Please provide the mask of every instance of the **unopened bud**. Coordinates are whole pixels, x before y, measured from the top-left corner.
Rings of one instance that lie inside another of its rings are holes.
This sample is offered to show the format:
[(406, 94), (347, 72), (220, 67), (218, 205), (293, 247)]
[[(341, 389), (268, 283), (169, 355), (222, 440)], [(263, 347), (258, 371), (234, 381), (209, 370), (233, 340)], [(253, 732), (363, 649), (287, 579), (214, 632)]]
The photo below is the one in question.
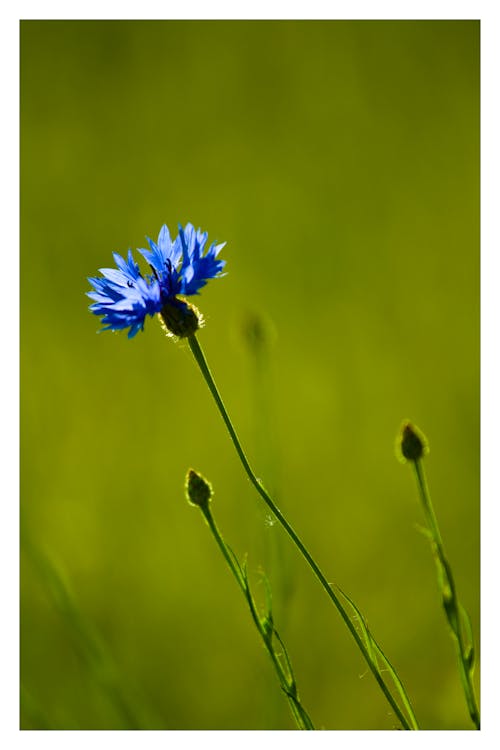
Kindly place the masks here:
[(250, 351), (255, 357), (259, 357), (267, 353), (276, 336), (275, 335), (274, 327), (269, 319), (259, 312), (251, 312), (246, 314), (243, 320), (241, 329), (244, 341)]
[(401, 460), (406, 460), (417, 461), (429, 452), (428, 441), (420, 430), (409, 422), (405, 422), (402, 426), (401, 431), (397, 441), (397, 451)]
[(186, 477), (186, 495), (189, 502), (194, 505), (203, 508), (207, 507), (213, 495), (213, 491), (209, 482), (200, 474), (192, 469), (190, 469)]

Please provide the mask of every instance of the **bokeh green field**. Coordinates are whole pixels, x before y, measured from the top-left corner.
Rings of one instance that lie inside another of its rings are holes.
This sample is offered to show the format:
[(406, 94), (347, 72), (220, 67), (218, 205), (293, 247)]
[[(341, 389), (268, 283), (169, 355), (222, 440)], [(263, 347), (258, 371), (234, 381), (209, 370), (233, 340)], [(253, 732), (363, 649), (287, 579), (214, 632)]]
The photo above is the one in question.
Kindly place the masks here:
[[(429, 437), (428, 480), (460, 595), (479, 639), (479, 25), (478, 21), (267, 22), (23, 21), (21, 27), (21, 500), (24, 534), (21, 550), (21, 727), (30, 728), (292, 729), (288, 708), (240, 595), (198, 511), (185, 503), (183, 484), (188, 467), (199, 469), (215, 486), (213, 512), (228, 542), (248, 563), (258, 595), (264, 594), (259, 571), (265, 569), (273, 587), (275, 618), (293, 661), (303, 702), (319, 729), (390, 729), (398, 725), (340, 618), (278, 526), (271, 523), (245, 476), (187, 346), (168, 341), (154, 319), (132, 342), (123, 334), (96, 334), (100, 320), (89, 314), (86, 277), (113, 263), (111, 253), (145, 246), (145, 234), (155, 238), (161, 225), (192, 222), (226, 244), (227, 277), (209, 283), (197, 301), (207, 323), (199, 338), (252, 463), (329, 577), (353, 597), (406, 685), (422, 728), (471, 729), (437, 589), (432, 554), (417, 525), (423, 521), (410, 468), (395, 461), (394, 441), (402, 419), (412, 418)], [(245, 332), (255, 315), (270, 333), (259, 368)]]

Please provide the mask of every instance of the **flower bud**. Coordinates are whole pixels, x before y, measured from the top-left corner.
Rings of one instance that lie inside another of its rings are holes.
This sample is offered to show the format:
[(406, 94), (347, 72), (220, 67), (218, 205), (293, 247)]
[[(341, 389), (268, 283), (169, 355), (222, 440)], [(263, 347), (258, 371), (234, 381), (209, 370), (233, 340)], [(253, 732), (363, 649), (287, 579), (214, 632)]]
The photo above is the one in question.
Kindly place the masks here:
[(260, 357), (268, 352), (276, 336), (274, 328), (270, 320), (259, 312), (248, 312), (245, 316), (242, 322), (241, 329), (242, 337), (244, 342), (255, 358)]
[(187, 474), (186, 479), (186, 495), (189, 503), (202, 508), (206, 508), (212, 497), (213, 493), (211, 484), (200, 474), (192, 469), (190, 469)]
[(404, 422), (402, 426), (400, 436), (399, 434), (396, 447), (400, 458), (403, 462), (406, 460), (417, 461), (429, 452), (428, 442), (426, 438), (420, 430), (409, 422)]

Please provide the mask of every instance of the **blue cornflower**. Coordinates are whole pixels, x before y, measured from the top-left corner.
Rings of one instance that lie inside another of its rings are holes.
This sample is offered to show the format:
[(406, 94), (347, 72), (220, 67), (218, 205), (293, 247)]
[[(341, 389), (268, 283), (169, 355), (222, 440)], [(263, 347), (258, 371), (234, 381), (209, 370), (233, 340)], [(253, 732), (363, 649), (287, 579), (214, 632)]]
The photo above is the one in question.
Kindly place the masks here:
[(118, 269), (101, 268), (102, 277), (88, 279), (95, 291), (86, 293), (94, 302), (89, 308), (94, 314), (102, 316), (103, 330), (118, 330), (129, 328), (128, 338), (132, 338), (139, 330), (143, 330), (146, 316), (159, 313), (169, 331), (180, 337), (192, 335), (199, 326), (199, 314), (193, 305), (180, 298), (176, 295), (195, 295), (210, 279), (221, 275), (226, 262), (217, 257), (225, 243), (217, 245), (213, 242), (205, 254), (204, 250), (207, 242), (208, 234), (195, 229), (191, 223), (184, 228), (179, 225), (179, 233), (173, 242), (166, 224), (161, 229), (156, 243), (147, 237), (150, 249), (138, 249), (148, 262), (153, 274), (143, 276), (130, 251), (126, 260), (116, 253), (112, 253)]

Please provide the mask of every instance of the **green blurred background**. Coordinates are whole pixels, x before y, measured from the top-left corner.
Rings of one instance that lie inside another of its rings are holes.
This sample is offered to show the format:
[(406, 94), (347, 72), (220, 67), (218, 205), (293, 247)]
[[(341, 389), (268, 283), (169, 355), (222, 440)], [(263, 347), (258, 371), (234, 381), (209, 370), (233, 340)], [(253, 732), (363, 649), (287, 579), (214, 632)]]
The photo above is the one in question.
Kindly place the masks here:
[[(192, 465), (211, 480), (216, 492), (212, 510), (226, 538), (240, 557), (247, 553), (257, 596), (263, 598), (259, 571), (265, 569), (273, 587), (275, 619), (292, 657), (303, 702), (319, 729), (391, 729), (397, 724), (340, 618), (278, 526), (271, 523), (248, 482), (187, 346), (167, 340), (154, 319), (132, 342), (123, 334), (95, 335), (100, 321), (88, 312), (86, 277), (113, 263), (111, 253), (145, 246), (145, 234), (155, 238), (161, 225), (191, 222), (209, 232), (210, 240), (226, 241), (227, 277), (210, 283), (197, 301), (208, 323), (199, 336), (230, 412), (257, 471), (330, 578), (352, 595), (402, 678), (424, 729), (471, 728), (439, 599), (431, 550), (416, 526), (423, 521), (410, 468), (395, 461), (394, 441), (402, 419), (412, 418), (431, 440), (427, 476), (461, 597), (479, 637), (479, 23), (474, 21), (267, 22), (181, 21), (21, 21), (21, 316), (22, 428), (21, 727), (30, 728), (292, 729), (288, 708), (238, 590), (199, 514), (184, 501), (184, 474)], [(253, 322), (265, 327), (264, 349), (258, 358), (247, 334)]]

